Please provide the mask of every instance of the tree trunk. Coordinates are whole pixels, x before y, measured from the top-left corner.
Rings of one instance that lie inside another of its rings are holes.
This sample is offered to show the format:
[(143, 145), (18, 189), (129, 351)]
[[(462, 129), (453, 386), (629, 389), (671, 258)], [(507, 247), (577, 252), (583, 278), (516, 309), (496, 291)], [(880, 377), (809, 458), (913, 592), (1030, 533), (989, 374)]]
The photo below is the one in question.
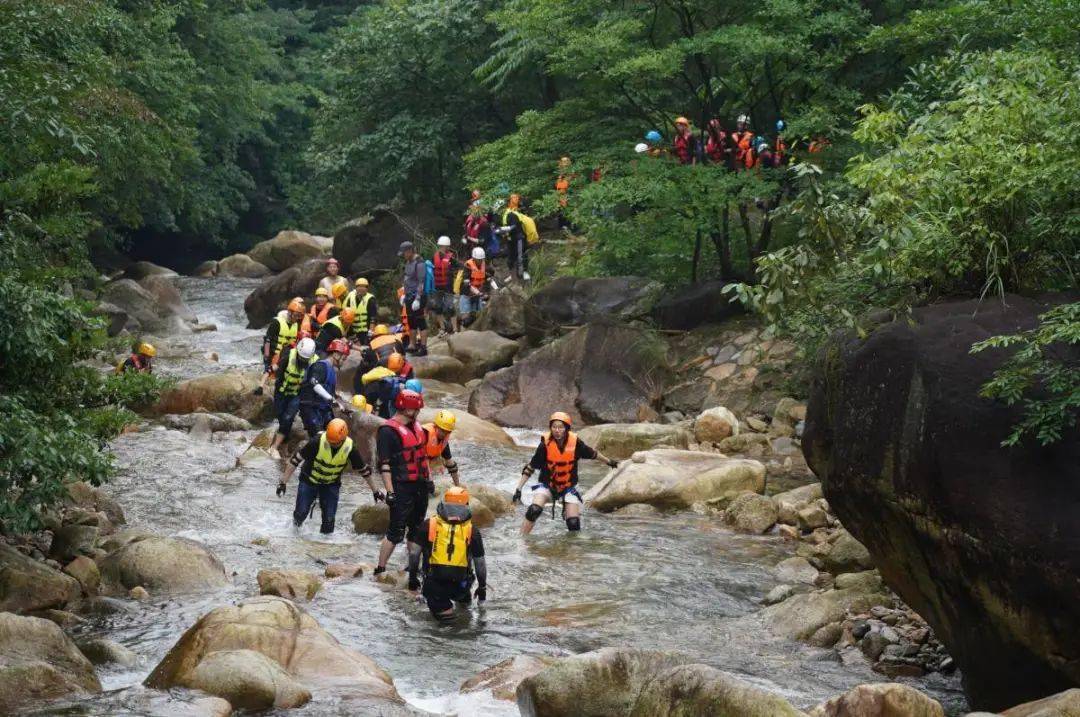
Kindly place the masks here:
[(721, 270), (721, 276), (726, 279), (732, 279), (736, 277), (731, 256), (729, 223), (730, 215), (729, 206), (725, 205), (722, 214), (722, 229), (719, 233), (714, 231), (710, 233), (718, 258)]
[(695, 243), (691, 268), (691, 283), (696, 283), (698, 276), (698, 270), (702, 246), (702, 230), (699, 228), (696, 233)]

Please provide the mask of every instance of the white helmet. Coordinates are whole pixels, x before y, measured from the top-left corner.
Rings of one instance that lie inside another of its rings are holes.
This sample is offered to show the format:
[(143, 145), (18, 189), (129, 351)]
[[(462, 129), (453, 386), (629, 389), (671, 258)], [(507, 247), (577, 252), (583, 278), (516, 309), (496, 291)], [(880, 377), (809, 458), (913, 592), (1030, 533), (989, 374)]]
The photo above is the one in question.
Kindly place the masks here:
[(742, 123), (749, 124), (750, 122), (750, 118), (748, 115), (744, 114), (738, 117), (737, 121), (738, 123)]
[(448, 236), (444, 235), (438, 238), (437, 243), (438, 247), (447, 247), (451, 246), (451, 240)]
[(636, 153), (644, 153), (648, 151), (649, 147), (646, 143), (639, 143), (635, 145), (634, 149)]
[(304, 359), (310, 359), (315, 353), (316, 349), (316, 345), (314, 340), (310, 338), (302, 338), (297, 345), (297, 352), (300, 357)]
[(472, 251), (472, 259), (478, 261), (486, 259), (486, 254), (483, 248), (475, 247)]

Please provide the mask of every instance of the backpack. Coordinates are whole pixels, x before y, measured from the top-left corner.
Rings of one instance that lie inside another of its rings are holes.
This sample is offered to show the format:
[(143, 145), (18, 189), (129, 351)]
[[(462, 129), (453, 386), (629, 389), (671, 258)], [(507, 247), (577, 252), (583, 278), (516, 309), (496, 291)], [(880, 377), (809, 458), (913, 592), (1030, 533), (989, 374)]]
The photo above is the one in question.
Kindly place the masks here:
[(529, 245), (539, 243), (540, 239), (536, 225), (534, 220), (522, 212), (508, 209), (504, 216), (504, 224), (506, 220), (505, 217), (512, 213), (519, 219), (522, 229), (525, 234), (527, 242)]
[(434, 267), (432, 261), (426, 259), (425, 264), (426, 270), (424, 284), (424, 293), (429, 296), (435, 292)]

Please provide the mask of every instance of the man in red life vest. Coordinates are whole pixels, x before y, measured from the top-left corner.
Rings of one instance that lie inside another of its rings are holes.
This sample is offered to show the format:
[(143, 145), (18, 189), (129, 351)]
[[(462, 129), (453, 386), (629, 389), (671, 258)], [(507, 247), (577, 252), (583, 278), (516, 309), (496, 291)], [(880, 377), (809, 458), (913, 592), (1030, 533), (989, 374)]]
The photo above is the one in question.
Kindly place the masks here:
[(451, 239), (445, 235), (438, 238), (436, 251), (432, 256), (434, 291), (428, 302), (428, 314), (437, 329), (445, 333), (453, 333), (459, 329), (456, 308), (457, 298), (453, 290), (454, 277), (457, 271), (464, 269), (464, 265), (458, 260), (456, 254), (450, 249)]
[(688, 165), (697, 164), (699, 153), (699, 143), (691, 128), (689, 120), (684, 117), (678, 117), (675, 121), (676, 134), (673, 143), (673, 152), (680, 164)]

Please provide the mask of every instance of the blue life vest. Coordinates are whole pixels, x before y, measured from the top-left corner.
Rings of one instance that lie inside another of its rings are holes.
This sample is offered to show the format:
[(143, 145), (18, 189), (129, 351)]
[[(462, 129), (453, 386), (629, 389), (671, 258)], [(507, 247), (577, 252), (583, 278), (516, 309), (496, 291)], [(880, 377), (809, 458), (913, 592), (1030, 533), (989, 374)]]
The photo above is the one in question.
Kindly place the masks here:
[(312, 361), (305, 371), (303, 382), (301, 389), (301, 402), (329, 406), (330, 403), (315, 393), (311, 384), (311, 373), (315, 366), (322, 364), (326, 366), (326, 376), (325, 380), (322, 384), (325, 390), (332, 396), (336, 393), (336, 370), (327, 358), (316, 361)]

